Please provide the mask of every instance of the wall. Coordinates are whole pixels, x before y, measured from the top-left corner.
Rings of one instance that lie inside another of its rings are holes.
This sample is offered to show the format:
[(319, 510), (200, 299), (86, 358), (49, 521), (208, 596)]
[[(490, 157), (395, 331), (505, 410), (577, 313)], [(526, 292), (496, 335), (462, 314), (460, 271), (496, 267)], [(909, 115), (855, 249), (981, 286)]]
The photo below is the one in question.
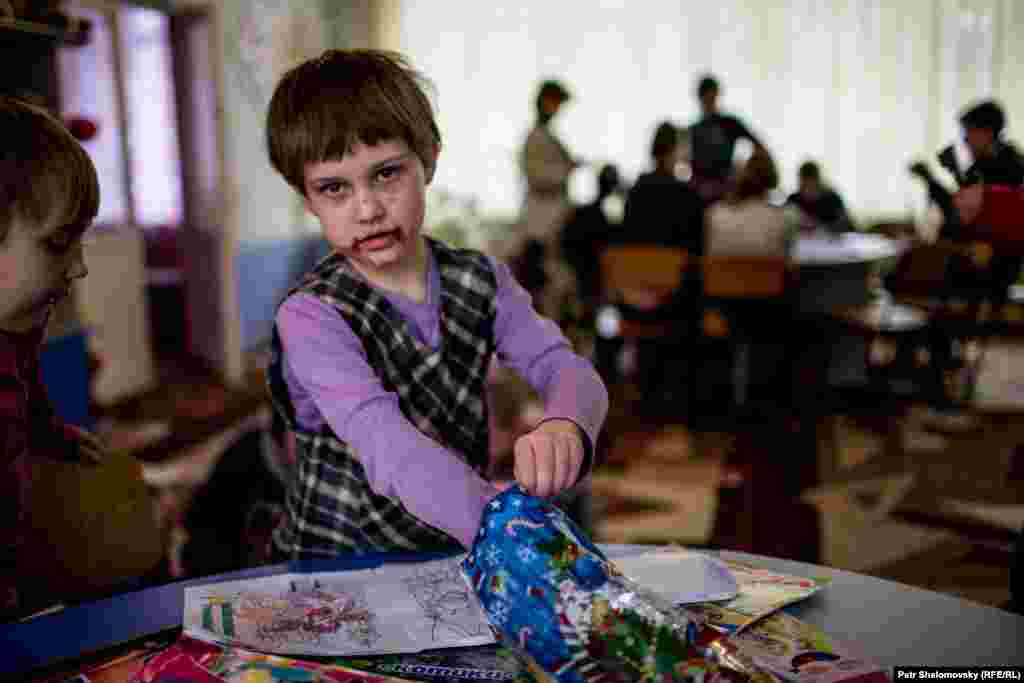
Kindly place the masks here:
[[(572, 1), (522, 0), (467, 4), (455, 12), (438, 12), (436, 3), (423, 0), (383, 0), (375, 5), (383, 37), (407, 53), (436, 83), (440, 124), (445, 141), (435, 184), (459, 194), (475, 194), (486, 209), (515, 213), (522, 195), (515, 154), (533, 119), (532, 103), (538, 81), (548, 76), (563, 78), (575, 95), (555, 124), (572, 152), (590, 162), (616, 161), (630, 178), (647, 168), (650, 135), (662, 118), (689, 124), (699, 113), (692, 89), (698, 76), (709, 70), (722, 77), (722, 105), (745, 118), (777, 155), (785, 185), (794, 186), (796, 167), (807, 157), (817, 158), (856, 210), (864, 215), (920, 213), (926, 204), (923, 189), (905, 170), (914, 157), (932, 157), (939, 146), (958, 138), (956, 113), (972, 99), (995, 94), (1007, 106), (1013, 135), (1024, 139), (1024, 97), (1018, 72), (1024, 52), (1024, 4), (1018, 0), (782, 0), (771, 2), (728, 0), (712, 3), (630, 3), (622, 0)], [(593, 169), (583, 169), (573, 190), (579, 200), (593, 187)]]
[(223, 44), (223, 112), (224, 154), (227, 184), (225, 228), (235, 239), (235, 267), (237, 287), (239, 343), (244, 350), (258, 347), (268, 339), (277, 304), (297, 278), (326, 251), (317, 226), (305, 210), (300, 199), (272, 168), (266, 154), (264, 117), (276, 81), (291, 66), (318, 54), (330, 46), (366, 46), (369, 34), (369, 2), (340, 3), (330, 0), (227, 0), (219, 6)]

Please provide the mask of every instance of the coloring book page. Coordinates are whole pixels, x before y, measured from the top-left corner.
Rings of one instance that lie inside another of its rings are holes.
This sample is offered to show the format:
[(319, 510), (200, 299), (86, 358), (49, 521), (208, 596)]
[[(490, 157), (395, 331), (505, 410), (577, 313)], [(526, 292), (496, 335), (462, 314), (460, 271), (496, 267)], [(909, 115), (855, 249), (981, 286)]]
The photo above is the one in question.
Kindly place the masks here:
[(427, 649), (487, 644), (496, 642), (485, 615), (460, 573), (459, 556), (425, 563), (394, 564), (367, 570), (338, 572), (294, 573), (185, 588), (184, 632), (191, 637), (270, 653), (315, 656), (345, 656), (418, 652)]

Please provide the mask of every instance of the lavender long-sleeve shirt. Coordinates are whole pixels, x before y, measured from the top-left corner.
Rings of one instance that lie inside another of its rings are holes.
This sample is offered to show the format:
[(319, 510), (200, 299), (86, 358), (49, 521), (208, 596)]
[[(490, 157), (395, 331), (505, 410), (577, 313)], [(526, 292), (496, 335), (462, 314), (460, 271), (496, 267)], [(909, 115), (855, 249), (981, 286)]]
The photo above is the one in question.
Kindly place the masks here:
[[(335, 309), (310, 294), (297, 293), (287, 298), (278, 311), (276, 322), (285, 353), (284, 374), (300, 427), (317, 432), (326, 422), (338, 437), (351, 445), (364, 468), (370, 487), (379, 494), (398, 498), (413, 515), (453, 536), (469, 548), (477, 530), (484, 506), (497, 491), (458, 456), (419, 431), (401, 413), (396, 393), (388, 392), (367, 360), (361, 341)], [(544, 419), (563, 418), (577, 423), (593, 446), (607, 413), (608, 399), (604, 384), (589, 362), (574, 353), (555, 322), (541, 317), (533, 310), (530, 296), (515, 280), (506, 265), (490, 260), (497, 279), (495, 338), (499, 362), (521, 374), (540, 395), (545, 405)], [(381, 290), (420, 341), (436, 349), (440, 342), (440, 278), (432, 253), (429, 259), (426, 300), (421, 304), (395, 293)]]

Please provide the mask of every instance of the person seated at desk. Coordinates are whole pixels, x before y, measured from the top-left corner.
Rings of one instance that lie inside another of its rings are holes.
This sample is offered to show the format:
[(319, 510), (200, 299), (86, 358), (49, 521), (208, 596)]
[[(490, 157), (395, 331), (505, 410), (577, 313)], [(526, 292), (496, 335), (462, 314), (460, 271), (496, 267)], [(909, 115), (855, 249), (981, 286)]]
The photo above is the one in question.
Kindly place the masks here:
[(654, 166), (652, 171), (640, 175), (628, 194), (624, 210), (622, 242), (653, 244), (682, 247), (694, 253), (700, 253), (703, 245), (703, 208), (701, 199), (693, 189), (676, 175), (676, 168), (681, 159), (682, 149), (680, 128), (667, 121), (659, 125), (653, 138), (650, 151)]
[(607, 200), (621, 190), (622, 184), (618, 168), (613, 164), (605, 164), (598, 174), (598, 193), (593, 201), (577, 208), (561, 232), (561, 252), (563, 258), (573, 270), (577, 281), (578, 295), (585, 304), (595, 301), (600, 293), (600, 277), (599, 260), (600, 254), (611, 238), (615, 227), (607, 215), (604, 206)]
[(798, 190), (788, 196), (787, 203), (799, 209), (801, 216), (801, 229), (810, 232), (821, 230), (836, 233), (852, 230), (853, 226), (841, 197), (834, 189), (823, 182), (819, 166), (816, 162), (809, 160), (801, 164), (798, 173)]
[(707, 210), (706, 222), (705, 254), (717, 256), (772, 256), (787, 257), (792, 239), (797, 230), (800, 218), (794, 207), (779, 207), (768, 202), (768, 195), (778, 184), (778, 175), (775, 163), (767, 151), (761, 148), (755, 151), (739, 172), (734, 193), (728, 198), (717, 202)]
[[(788, 258), (792, 239), (798, 230), (799, 214), (795, 207), (780, 207), (768, 202), (769, 193), (778, 185), (778, 175), (775, 163), (767, 151), (759, 147), (738, 172), (735, 190), (731, 196), (714, 204), (706, 214), (705, 257), (769, 257)], [(729, 329), (734, 331), (771, 330), (781, 331), (785, 317), (776, 302), (758, 298), (719, 302), (715, 306), (726, 318)], [(777, 346), (770, 362), (758, 360), (748, 367), (749, 376), (742, 378), (734, 373), (734, 389), (736, 403), (743, 404), (746, 386), (757, 384), (771, 386), (779, 378), (778, 374), (791, 365), (790, 353), (795, 353), (796, 345), (785, 344), (781, 352)]]
[[(695, 255), (702, 247), (702, 201), (693, 189), (676, 175), (676, 168), (681, 159), (682, 150), (681, 129), (667, 121), (660, 124), (655, 131), (650, 150), (654, 165), (653, 170), (640, 176), (628, 193), (624, 209), (622, 228), (610, 242), (617, 244), (640, 244), (682, 248)], [(676, 399), (670, 393), (680, 385), (672, 379), (670, 370), (666, 371), (665, 365), (685, 352), (677, 339), (666, 336), (662, 338), (645, 338), (638, 345), (636, 374), (649, 408), (656, 409), (673, 405)], [(625, 320), (661, 323), (687, 319), (688, 312), (693, 310), (689, 292), (695, 291), (695, 285), (691, 281), (671, 295), (634, 295), (616, 307)], [(615, 367), (610, 359), (618, 354), (622, 346), (621, 339), (598, 339), (599, 366), (607, 369)]]
[[(1014, 146), (1003, 138), (1006, 119), (1002, 106), (989, 99), (970, 107), (959, 117), (965, 142), (974, 162), (961, 174), (952, 145), (938, 153), (939, 161), (954, 177), (961, 189), (955, 196), (937, 181), (926, 164), (918, 160), (910, 166), (910, 172), (926, 183), (929, 196), (942, 212), (944, 221), (939, 233), (940, 240), (963, 243), (971, 242), (971, 226), (982, 207), (986, 186), (994, 185), (1018, 188), (1024, 186), (1024, 158)], [(994, 305), (993, 317), (998, 318), (1009, 297), (1009, 289), (1020, 274), (1022, 259), (1019, 255), (991, 253), (991, 246), (974, 244), (951, 257), (946, 269), (945, 286), (939, 293), (939, 298), (966, 297), (974, 306), (986, 299)], [(961, 425), (971, 426), (973, 421), (962, 416), (945, 390), (944, 376), (947, 371), (956, 370), (962, 363), (954, 354), (952, 338), (940, 328), (930, 346), (935, 372), (932, 405), (928, 420), (935, 427), (944, 431), (959, 430)], [(989, 257), (987, 265), (979, 265), (984, 259), (977, 256), (986, 252)]]
[(689, 128), (690, 150), (690, 161), (693, 173), (692, 182), (702, 198), (709, 204), (727, 195), (734, 173), (734, 159), (736, 142), (745, 139), (750, 141), (756, 149), (764, 147), (761, 142), (740, 119), (733, 115), (720, 113), (719, 106), (720, 84), (714, 76), (708, 75), (699, 80), (697, 92), (703, 116)]

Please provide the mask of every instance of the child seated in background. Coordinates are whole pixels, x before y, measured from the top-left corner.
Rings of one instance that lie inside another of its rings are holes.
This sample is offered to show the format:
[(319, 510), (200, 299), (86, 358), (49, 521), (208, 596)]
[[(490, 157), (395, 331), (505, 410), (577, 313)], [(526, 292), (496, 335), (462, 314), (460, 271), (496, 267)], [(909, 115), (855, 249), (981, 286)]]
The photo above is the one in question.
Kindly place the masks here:
[(802, 163), (798, 172), (798, 190), (787, 197), (787, 204), (797, 207), (800, 212), (800, 229), (810, 232), (821, 230), (837, 233), (853, 230), (854, 227), (841, 197), (835, 190), (823, 181), (819, 165), (813, 161), (809, 160)]
[(799, 227), (800, 215), (795, 207), (784, 208), (773, 205), (769, 200), (770, 192), (778, 186), (779, 178), (774, 160), (766, 150), (756, 149), (739, 171), (734, 192), (730, 198), (716, 202), (706, 213), (705, 253), (715, 256), (774, 257), (786, 258)]
[(652, 139), (650, 150), (653, 169), (639, 176), (628, 194), (624, 210), (622, 242), (664, 245), (683, 248), (696, 255), (702, 254), (703, 240), (703, 202), (691, 185), (677, 177), (677, 166), (683, 157), (682, 131), (671, 122), (665, 121), (658, 126)]
[(19, 552), (24, 540), (23, 524), (28, 490), (29, 457), (39, 456), (94, 463), (100, 460), (103, 452), (95, 437), (56, 418), (40, 379), (38, 358), (48, 318), (56, 303), (69, 294), (72, 280), (86, 276), (80, 237), (98, 212), (99, 190), (95, 167), (85, 151), (66, 129), (47, 112), (15, 99), (0, 96), (0, 305), (0, 620), (10, 619), (42, 605), (18, 592), (18, 575), (32, 570)]
[(475, 251), (454, 249), (422, 235), (426, 187), (434, 174), (442, 141), (420, 76), (398, 55), (375, 51), (330, 51), (289, 71), (275, 89), (267, 116), (267, 140), (271, 162), (317, 217), (333, 251), (291, 291), (277, 312), (268, 379), (272, 400), (297, 438), (297, 463), (287, 496), (285, 516), (273, 537), (275, 560), (392, 550), (450, 550), (473, 545), (485, 506), (501, 489), (485, 477), (489, 462), (488, 409), (484, 390), (492, 356), (525, 377), (544, 400), (545, 416), (514, 444), (515, 478), (530, 493), (547, 498), (570, 489), (587, 475), (607, 408), (607, 390), (589, 362), (575, 354), (554, 322), (540, 317), (505, 265)]

